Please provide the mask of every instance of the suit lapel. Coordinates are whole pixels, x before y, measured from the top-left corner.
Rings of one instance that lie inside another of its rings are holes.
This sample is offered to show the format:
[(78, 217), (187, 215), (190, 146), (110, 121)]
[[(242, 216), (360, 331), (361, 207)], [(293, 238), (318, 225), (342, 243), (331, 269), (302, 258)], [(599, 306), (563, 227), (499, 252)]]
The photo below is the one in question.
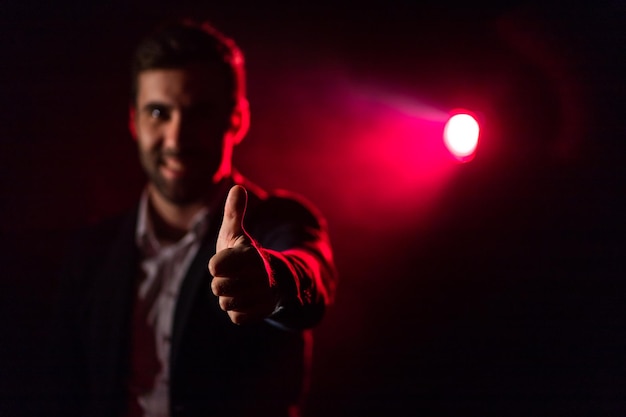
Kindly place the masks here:
[[(215, 253), (217, 236), (223, 219), (224, 204), (228, 191), (234, 184), (233, 178), (226, 178), (222, 184), (221, 189), (209, 210), (209, 226), (203, 241), (188, 270), (181, 285), (175, 309), (170, 356), (170, 371), (172, 372), (175, 368), (184, 330), (188, 323), (191, 312), (194, 306), (194, 302), (203, 284), (211, 279), (208, 269), (208, 262)], [(215, 302), (211, 304), (212, 309), (217, 315), (221, 311), (216, 300), (210, 300)], [(212, 317), (207, 317), (207, 327)], [(211, 294), (207, 292), (206, 297), (210, 298)]]
[[(170, 361), (171, 369), (174, 369), (184, 331), (189, 319), (195, 300), (203, 284), (212, 278), (208, 272), (208, 263), (210, 259), (215, 253), (216, 238), (221, 224), (222, 213), (216, 213), (213, 211), (209, 221), (209, 227), (201, 245), (185, 276), (180, 289), (175, 311), (172, 335), (172, 341), (170, 357)], [(216, 312), (219, 308), (216, 300), (215, 301)], [(207, 293), (205, 297), (211, 297), (211, 294)], [(209, 316), (206, 321), (210, 321)]]

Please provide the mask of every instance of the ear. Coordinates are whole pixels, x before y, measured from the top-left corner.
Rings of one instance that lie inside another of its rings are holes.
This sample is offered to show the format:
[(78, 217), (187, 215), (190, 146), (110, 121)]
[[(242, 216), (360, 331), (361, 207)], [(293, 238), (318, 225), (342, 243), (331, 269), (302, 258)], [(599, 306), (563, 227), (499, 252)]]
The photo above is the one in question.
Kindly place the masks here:
[(231, 117), (229, 134), (233, 145), (236, 145), (240, 143), (248, 132), (250, 124), (250, 118), (249, 103), (246, 98), (241, 98), (233, 111)]
[(130, 133), (132, 137), (136, 142), (137, 139), (137, 134), (135, 122), (136, 116), (136, 109), (134, 105), (130, 104), (129, 103), (128, 124), (128, 128)]

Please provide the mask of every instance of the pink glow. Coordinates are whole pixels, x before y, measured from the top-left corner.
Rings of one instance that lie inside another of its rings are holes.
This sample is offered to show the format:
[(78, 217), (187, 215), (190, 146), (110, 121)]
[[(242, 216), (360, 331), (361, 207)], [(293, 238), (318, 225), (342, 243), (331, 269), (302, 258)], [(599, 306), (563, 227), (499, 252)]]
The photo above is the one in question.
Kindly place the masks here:
[[(450, 155), (441, 138), (449, 113), (419, 101), (410, 94), (403, 96), (389, 94), (383, 88), (375, 89), (354, 83), (343, 77), (339, 71), (325, 72), (317, 70), (292, 81), (283, 79), (281, 95), (268, 95), (268, 108), (281, 108), (282, 112), (255, 113), (255, 108), (264, 109), (263, 103), (252, 104), (253, 125), (252, 136), (242, 143), (241, 149), (235, 152), (237, 159), (260, 184), (269, 188), (276, 187), (302, 192), (329, 217), (329, 223), (351, 230), (367, 230), (385, 233), (411, 226), (429, 226), (429, 217), (452, 176), (457, 172), (459, 165)], [(253, 136), (257, 132), (270, 135), (257, 139)]]

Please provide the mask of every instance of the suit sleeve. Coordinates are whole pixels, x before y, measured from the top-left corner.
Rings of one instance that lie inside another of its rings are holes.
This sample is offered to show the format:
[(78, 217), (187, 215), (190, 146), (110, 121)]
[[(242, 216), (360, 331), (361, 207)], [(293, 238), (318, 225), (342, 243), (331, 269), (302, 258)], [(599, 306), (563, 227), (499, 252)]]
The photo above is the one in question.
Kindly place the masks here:
[(291, 198), (277, 197), (270, 197), (252, 218), (255, 222), (250, 229), (251, 235), (257, 242), (271, 269), (278, 293), (279, 307), (270, 319), (289, 329), (297, 330), (313, 327), (322, 319), (327, 306), (333, 302), (337, 278), (326, 223), (322, 216), (308, 203)]

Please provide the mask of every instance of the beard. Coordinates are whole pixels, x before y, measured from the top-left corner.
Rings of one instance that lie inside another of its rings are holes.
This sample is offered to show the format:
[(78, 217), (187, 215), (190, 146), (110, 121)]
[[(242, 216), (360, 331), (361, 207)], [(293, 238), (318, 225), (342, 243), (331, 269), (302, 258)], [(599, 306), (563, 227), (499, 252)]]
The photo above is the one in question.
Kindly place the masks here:
[[(208, 155), (200, 150), (189, 150), (184, 152), (156, 151), (140, 153), (141, 163), (149, 181), (160, 195), (173, 204), (182, 206), (198, 202), (207, 198), (213, 188), (213, 178), (220, 165), (221, 158), (215, 157), (215, 154)], [(187, 170), (181, 178), (165, 178), (160, 169), (163, 164), (164, 156), (169, 155), (177, 156), (183, 160)]]
[(198, 180), (193, 181), (187, 180), (166, 180), (157, 169), (148, 173), (149, 180), (157, 191), (160, 194), (168, 201), (176, 205), (187, 205), (202, 200), (208, 189), (210, 189), (210, 181), (206, 181), (202, 182)]

